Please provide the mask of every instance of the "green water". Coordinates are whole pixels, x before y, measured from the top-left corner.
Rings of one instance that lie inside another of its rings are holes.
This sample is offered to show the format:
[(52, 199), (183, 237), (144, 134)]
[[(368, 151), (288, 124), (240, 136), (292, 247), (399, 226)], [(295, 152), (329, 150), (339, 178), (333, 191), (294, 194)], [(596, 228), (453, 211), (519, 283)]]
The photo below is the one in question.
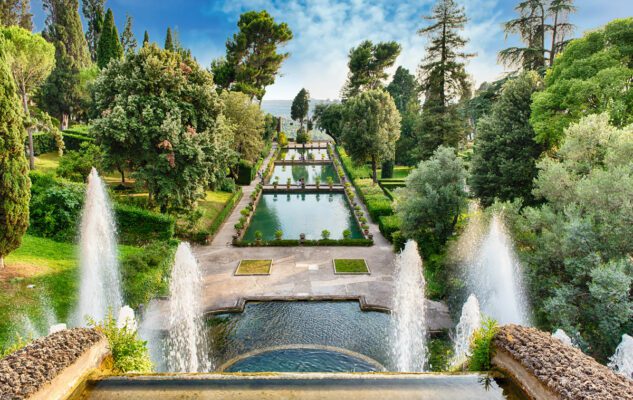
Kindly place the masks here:
[(307, 160), (310, 159), (309, 153), (314, 156), (313, 160), (325, 160), (329, 159), (327, 149), (289, 149), (285, 148), (281, 150), (280, 159), (292, 160), (294, 155), (294, 160), (298, 160), (305, 159)]
[(287, 179), (290, 178), (292, 184), (297, 184), (302, 178), (306, 184), (316, 184), (316, 176), (320, 177), (320, 183), (325, 186), (327, 183), (327, 178), (332, 177), (334, 183), (339, 183), (340, 181), (333, 166), (330, 162), (329, 164), (315, 165), (276, 165), (273, 170), (273, 173), (270, 180), (271, 185), (278, 177), (279, 186), (287, 185)]
[(322, 231), (327, 229), (331, 233), (330, 239), (343, 239), (343, 231), (349, 229), (352, 233), (351, 238), (363, 238), (362, 233), (351, 211), (343, 193), (319, 194), (262, 194), (243, 240), (250, 241), (255, 240), (255, 231), (262, 231), (264, 241), (275, 239), (275, 231), (282, 230), (284, 239), (299, 239), (301, 233), (305, 233), (307, 239), (320, 239)]

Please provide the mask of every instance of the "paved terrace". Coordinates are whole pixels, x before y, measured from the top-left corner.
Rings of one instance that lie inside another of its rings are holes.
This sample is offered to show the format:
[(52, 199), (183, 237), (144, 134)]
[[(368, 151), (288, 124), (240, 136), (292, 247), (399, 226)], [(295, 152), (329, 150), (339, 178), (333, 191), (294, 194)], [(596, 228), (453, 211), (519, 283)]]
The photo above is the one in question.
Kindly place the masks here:
[[(194, 247), (194, 252), (203, 271), (204, 287), (204, 307), (207, 312), (216, 312), (226, 310), (240, 310), (247, 300), (300, 299), (358, 299), (364, 308), (388, 310), (392, 308), (394, 261), (395, 257), (391, 245), (380, 233), (377, 224), (369, 223), (375, 244), (369, 247), (235, 247), (231, 245), (234, 228), (240, 217), (240, 210), (246, 206), (258, 181), (254, 181), (248, 186), (243, 187), (243, 197), (209, 245)], [(334, 275), (332, 263), (333, 258), (365, 258), (372, 275)], [(240, 259), (273, 259), (271, 274), (266, 276), (233, 276)], [(429, 301), (427, 306), (430, 331), (452, 326), (446, 306), (440, 303)], [(262, 166), (266, 167), (275, 147)], [(363, 204), (364, 213), (368, 214)]]

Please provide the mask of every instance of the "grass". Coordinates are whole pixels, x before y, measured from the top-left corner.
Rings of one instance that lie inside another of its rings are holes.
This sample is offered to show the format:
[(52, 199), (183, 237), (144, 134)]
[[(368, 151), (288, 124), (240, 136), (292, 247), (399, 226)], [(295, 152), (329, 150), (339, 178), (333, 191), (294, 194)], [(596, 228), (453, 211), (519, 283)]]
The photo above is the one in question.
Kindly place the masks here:
[(35, 170), (47, 173), (55, 174), (55, 170), (56, 170), (59, 164), (60, 157), (57, 152), (52, 152), (48, 153), (44, 153), (39, 155), (35, 157)]
[(206, 191), (206, 197), (202, 200), (198, 201), (199, 208), (203, 213), (200, 223), (203, 227), (207, 227), (211, 225), (217, 216), (222, 210), (233, 194), (228, 192), (220, 192)]
[[(78, 267), (77, 246), (70, 243), (61, 243), (48, 239), (25, 235), (21, 247), (5, 258), (6, 267), (0, 274), (0, 350), (15, 339), (15, 334), (24, 328), (23, 318), (29, 318), (38, 330), (44, 332), (47, 328), (47, 314), (53, 313), (57, 320), (67, 320), (76, 302), (78, 286)], [(138, 253), (141, 249), (129, 246), (119, 246), (120, 257)], [(28, 285), (35, 285), (31, 289)]]
[(357, 274), (370, 273), (366, 263), (364, 259), (334, 259), (334, 267), (336, 273), (349, 274)]
[[(403, 166), (395, 166), (394, 168), (393, 177), (389, 179), (402, 179), (404, 180), (410, 173), (414, 168), (415, 167)], [(379, 179), (381, 176), (381, 169), (377, 170), (378, 175)]]
[(265, 260), (241, 260), (235, 273), (235, 275), (269, 275), (271, 268), (272, 264), (272, 260), (269, 259)]

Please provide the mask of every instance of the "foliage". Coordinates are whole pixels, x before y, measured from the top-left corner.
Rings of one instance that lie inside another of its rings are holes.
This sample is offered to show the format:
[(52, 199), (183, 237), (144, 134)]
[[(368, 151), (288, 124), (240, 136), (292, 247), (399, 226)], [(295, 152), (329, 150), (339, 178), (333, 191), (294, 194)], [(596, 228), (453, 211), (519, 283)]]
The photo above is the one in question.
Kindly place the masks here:
[(471, 355), (468, 364), (469, 370), (474, 372), (479, 371), (486, 371), (490, 370), (491, 366), (492, 350), (491, 345), (494, 337), (498, 331), (498, 326), (496, 321), (490, 318), (485, 318), (482, 323), (481, 327), (473, 332), (471, 338), (470, 349)]
[(205, 188), (224, 178), (228, 165), (230, 129), (227, 129), (226, 122), (220, 115), (222, 106), (221, 101), (214, 88), (211, 75), (191, 59), (183, 58), (177, 53), (162, 50), (154, 45), (149, 45), (119, 61), (110, 63), (102, 72), (94, 86), (94, 100), (99, 116), (94, 122), (93, 130), (107, 157), (116, 162), (127, 162), (134, 177), (148, 188), (152, 200), (158, 204), (163, 212), (169, 209), (187, 208), (204, 195)]
[(527, 72), (506, 83), (497, 102), (492, 106), (491, 113), (479, 120), (478, 128), (471, 168), (470, 185), (474, 193), (481, 201), (484, 206), (489, 206), (497, 199), (504, 201), (510, 201), (521, 198), (526, 204), (532, 203), (532, 183), (536, 176), (536, 160), (541, 152), (541, 147), (534, 140), (534, 132), (529, 123), (531, 99), (532, 95), (540, 88), (541, 80), (536, 72)]
[(3, 269), (3, 257), (20, 246), (22, 237), (28, 226), (29, 217), (30, 181), (28, 175), (28, 165), (24, 155), (24, 145), (25, 135), (23, 127), (23, 118), (15, 88), (7, 63), (7, 55), (4, 50), (5, 40), (0, 34), (0, 269)]
[[(310, 134), (307, 130), (301, 129), (297, 132), (296, 137), (296, 143), (301, 144), (305, 144), (309, 143), (311, 139), (311, 135)], [(313, 153), (309, 153), (310, 156)]]
[(395, 144), (399, 137), (400, 125), (400, 116), (390, 95), (382, 89), (377, 89), (365, 92), (348, 100), (345, 104), (343, 124), (343, 142), (346, 150), (353, 160), (358, 164), (372, 161), (373, 181), (377, 183), (377, 165), (382, 161), (395, 159)]
[(493, 82), (483, 82), (475, 92), (472, 98), (466, 103), (466, 113), (471, 125), (474, 129), (474, 136), (477, 137), (477, 126), (480, 119), (489, 114), (493, 106), (499, 98), (504, 84), (511, 78), (506, 77)]
[(75, 238), (77, 225), (82, 207), (85, 187), (81, 184), (59, 181), (50, 176), (32, 173), (30, 174), (33, 184), (31, 192), (29, 233), (39, 236), (51, 238), (60, 241), (71, 241)]
[(117, 28), (114, 19), (112, 10), (108, 7), (105, 17), (102, 30), (100, 34), (97, 49), (96, 59), (98, 67), (102, 69), (106, 67), (112, 59), (118, 60), (122, 58), (124, 54), (123, 47), (120, 42)]
[(286, 147), (288, 144), (288, 139), (285, 133), (284, 132), (280, 132), (278, 138), (278, 142), (281, 147)]
[(136, 329), (127, 326), (119, 327), (111, 311), (110, 311), (103, 321), (97, 322), (90, 319), (88, 325), (104, 334), (108, 340), (111, 353), (114, 360), (114, 372), (119, 373), (135, 372), (144, 373), (151, 372), (153, 367), (149, 354), (147, 342), (142, 340), (138, 337)]
[(308, 114), (309, 108), (310, 95), (308, 91), (303, 87), (298, 93), (293, 100), (291, 107), (291, 119), (300, 121), (300, 130), (304, 129), (303, 128), (303, 124)]
[(400, 229), (400, 222), (397, 215), (383, 215), (378, 218), (379, 229), (382, 234), (388, 241), (393, 242), (393, 234)]
[(330, 235), (331, 235), (330, 231), (326, 230), (323, 230), (321, 233), (321, 235), (322, 239), (326, 240), (329, 239)]
[(245, 12), (240, 17), (237, 25), (239, 30), (226, 44), (226, 59), (215, 60), (212, 64), (212, 70), (216, 83), (220, 88), (233, 90), (242, 92), (261, 101), (264, 96), (266, 87), (274, 83), (276, 76), (283, 61), (288, 57), (289, 53), (277, 53), (278, 47), (292, 39), (292, 33), (286, 23), (276, 23), (266, 10)]
[(580, 337), (588, 353), (602, 361), (612, 354), (622, 334), (633, 329), (633, 299), (631, 292), (633, 277), (633, 264), (630, 259), (633, 248), (630, 238), (633, 233), (633, 209), (630, 204), (633, 197), (633, 132), (631, 128), (619, 129), (609, 125), (608, 114), (588, 116), (567, 128), (559, 151), (552, 157), (546, 157), (538, 163), (539, 172), (535, 184), (534, 195), (546, 202), (541, 207), (526, 207), (519, 214), (517, 205), (506, 205), (506, 216), (510, 220), (517, 246), (526, 265), (527, 282), (532, 300), (536, 322), (544, 330), (563, 329), (570, 334)]
[(396, 190), (398, 200), (395, 205), (396, 212), (401, 222), (401, 232), (406, 237), (428, 245), (429, 250), (438, 249), (445, 244), (454, 231), (459, 216), (467, 205), (465, 187), (465, 180), (466, 174), (462, 162), (456, 155), (454, 149), (440, 146), (429, 160), (421, 162), (418, 167), (406, 178), (406, 187)]
[(401, 126), (400, 137), (396, 145), (395, 163), (403, 165), (414, 165), (416, 157), (416, 127), (419, 123), (420, 111), (420, 104), (419, 100), (420, 88), (414, 75), (409, 72), (406, 68), (400, 66), (396, 71), (392, 80), (386, 88), (393, 98), (396, 106), (401, 116)]
[(459, 7), (454, 0), (439, 0), (434, 7), (431, 15), (423, 17), (432, 23), (418, 32), (422, 35), (428, 36), (427, 54), (420, 66), (422, 80), (421, 87), (425, 94), (421, 123), (417, 129), (419, 133), (419, 149), (418, 159), (424, 159), (430, 156), (439, 145), (456, 147), (462, 139), (465, 127), (464, 119), (455, 103), (457, 99), (470, 97), (470, 86), (464, 60), (475, 56), (461, 51), (468, 41), (460, 36), (458, 31), (463, 29), (468, 20), (465, 14), (463, 7)]
[(346, 99), (356, 96), (365, 91), (382, 88), (384, 79), (389, 75), (384, 71), (393, 65), (401, 50), (401, 46), (395, 41), (373, 44), (370, 40), (365, 40), (356, 47), (350, 50), (348, 64), (349, 72), (348, 77), (342, 92), (343, 98)]
[(99, 169), (102, 163), (102, 153), (99, 147), (89, 142), (83, 142), (79, 151), (72, 150), (65, 153), (63, 157), (59, 160), (59, 165), (56, 172), (58, 176), (77, 182), (84, 182), (91, 171), (92, 167)]
[(409, 72), (409, 70), (401, 66), (399, 66), (394, 74), (391, 82), (387, 85), (386, 89), (390, 94), (394, 100), (396, 107), (401, 114), (406, 111), (410, 103), (414, 102), (417, 103), (419, 94), (419, 86), (414, 75)]
[(30, 12), (30, 0), (5, 0), (0, 3), (0, 26), (8, 26), (17, 25), (30, 31), (33, 29), (32, 15)]
[[(258, 106), (252, 103), (249, 97), (245, 94), (237, 92), (231, 92), (225, 91), (221, 94), (221, 98), (224, 104), (224, 114), (233, 131), (231, 148), (244, 160), (251, 162), (255, 162), (259, 158), (260, 152), (264, 144), (263, 136), (264, 132), (264, 114)], [(231, 157), (231, 153), (225, 156)]]
[(105, 0), (82, 0), (82, 12), (87, 22), (87, 26), (88, 28), (85, 35), (92, 61), (97, 61), (97, 49), (100, 35), (102, 31), (104, 20), (103, 22), (105, 7), (104, 9)]
[(130, 254), (122, 258), (120, 264), (122, 288), (125, 301), (126, 304), (135, 309), (142, 305), (146, 305), (150, 300), (159, 296), (168, 296), (169, 278), (175, 252), (174, 246), (167, 245), (165, 242), (152, 242), (143, 247), (141, 252)]
[[(546, 60), (549, 60), (549, 66), (551, 66), (556, 56), (563, 48), (568, 41), (567, 36), (573, 33), (574, 26), (568, 22), (568, 16), (576, 10), (573, 4), (573, 0), (532, 0), (520, 2), (515, 8), (519, 16), (505, 23), (504, 28), (506, 37), (512, 34), (518, 34), (525, 47), (512, 47), (504, 49), (499, 52), (499, 60), (507, 66), (542, 72), (546, 66)], [(549, 49), (545, 42), (548, 34), (552, 37)]]
[(344, 109), (344, 104), (336, 103), (325, 104), (321, 103), (316, 105), (314, 111), (313, 119), (315, 122), (316, 127), (322, 130), (331, 137), (338, 143), (340, 143), (342, 132), (342, 125)]
[(558, 56), (545, 78), (545, 90), (534, 95), (532, 107), (531, 123), (536, 133), (537, 141), (550, 148), (556, 146), (562, 141), (564, 129), (588, 114), (608, 112), (611, 123), (618, 127), (633, 123), (633, 92), (630, 88), (630, 82), (633, 75), (633, 48), (629, 45), (633, 39), (633, 18), (613, 20), (602, 29), (591, 31), (579, 39), (571, 41), (563, 53)]
[(133, 28), (132, 29), (133, 20), (130, 15), (126, 15), (126, 19), (123, 32), (122, 32), (120, 40), (122, 46), (125, 54), (131, 53), (135, 52), (138, 45), (137, 41), (134, 35)]
[(364, 259), (334, 259), (334, 266), (336, 273), (369, 273), (368, 268), (366, 263)]
[(6, 346), (0, 347), (0, 359), (1, 359), (27, 346), (33, 340), (30, 338), (24, 338), (18, 334), (16, 334), (15, 338), (11, 344)]
[(175, 228), (175, 222), (172, 216), (160, 214), (132, 206), (116, 204), (114, 210), (117, 223), (117, 229), (120, 243), (129, 244), (145, 244), (154, 241), (165, 241), (169, 240), (173, 237)]

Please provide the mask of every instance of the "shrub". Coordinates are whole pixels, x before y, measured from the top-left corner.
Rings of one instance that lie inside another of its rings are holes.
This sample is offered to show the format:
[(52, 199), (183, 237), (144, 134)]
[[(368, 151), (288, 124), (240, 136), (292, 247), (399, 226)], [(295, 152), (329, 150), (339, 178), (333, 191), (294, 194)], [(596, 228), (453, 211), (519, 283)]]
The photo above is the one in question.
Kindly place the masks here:
[(123, 292), (126, 303), (132, 308), (137, 309), (141, 304), (145, 305), (153, 298), (164, 295), (168, 295), (169, 276), (173, 260), (175, 248), (166, 244), (165, 242), (153, 242), (143, 247), (143, 251), (139, 253), (131, 254), (123, 258), (120, 263), (122, 284)]
[(378, 222), (380, 216), (392, 215), (393, 211), (390, 200), (385, 197), (381, 198), (370, 198), (366, 200), (366, 205), (369, 213), (371, 217), (374, 222)]
[(342, 234), (344, 239), (349, 239), (351, 236), (351, 231), (349, 229), (345, 229)]
[(256, 240), (261, 241), (263, 237), (263, 233), (259, 230), (255, 232), (255, 236)]
[(71, 130), (62, 131), (62, 135), (66, 151), (75, 150), (80, 150), (82, 143), (94, 143), (95, 139), (94, 138), (78, 134)]
[(224, 192), (234, 193), (236, 190), (236, 184), (234, 179), (230, 177), (225, 177), (220, 180), (217, 185), (218, 190)]
[(483, 322), (482, 327), (473, 332), (470, 345), (471, 355), (468, 366), (470, 371), (486, 371), (490, 369), (492, 353), (491, 348), (491, 342), (498, 330), (498, 326), (496, 321), (490, 318), (486, 318)]
[[(35, 132), (32, 134), (33, 142), (33, 149), (35, 155), (39, 155), (45, 153), (54, 152), (58, 150), (55, 138), (50, 132)], [(28, 147), (28, 144), (24, 145)]]
[(379, 229), (383, 236), (388, 240), (393, 243), (393, 239), (392, 237), (393, 233), (399, 230), (400, 225), (400, 221), (396, 215), (392, 215), (388, 216), (384, 215), (379, 217)]
[(250, 213), (250, 210), (246, 208), (241, 210), (240, 209), (240, 214), (243, 216), (247, 217)]
[(391, 236), (394, 252), (398, 252), (404, 249), (407, 239), (402, 235), (401, 231), (397, 230), (397, 231), (393, 232)]
[(81, 145), (80, 150), (75, 150), (67, 151), (61, 158), (56, 172), (58, 176), (77, 182), (84, 182), (93, 167), (100, 169), (102, 162), (103, 156), (99, 147), (89, 142), (83, 142)]
[(278, 136), (278, 142), (281, 148), (282, 147), (286, 147), (288, 144), (288, 139), (285, 133), (284, 132), (280, 132)]
[(326, 230), (323, 230), (321, 233), (322, 239), (326, 240), (329, 239), (330, 235), (330, 231)]
[(297, 132), (296, 137), (296, 142), (299, 144), (304, 144), (310, 142), (311, 138), (310, 133), (303, 129), (301, 129)]
[(24, 338), (18, 334), (16, 334), (15, 339), (9, 344), (5, 347), (0, 347), (0, 359), (1, 359), (25, 347), (31, 343), (32, 339), (28, 338)]
[(37, 236), (47, 237), (60, 241), (71, 241), (75, 238), (77, 222), (80, 217), (85, 189), (83, 184), (58, 181), (51, 177), (40, 177), (34, 180), (31, 190), (30, 215), (30, 223), (29, 232)]
[(137, 207), (117, 204), (113, 207), (115, 212), (120, 243), (135, 245), (144, 244), (155, 241), (168, 241), (174, 236), (175, 226), (175, 221), (173, 217), (166, 215), (145, 210)]
[(386, 161), (382, 163), (381, 175), (381, 179), (388, 179), (393, 177), (394, 167), (394, 163), (391, 159)]
[(244, 226), (241, 222), (239, 222), (235, 224), (234, 227), (237, 230), (242, 230)]
[(118, 373), (137, 372), (151, 372), (153, 367), (150, 358), (147, 343), (139, 338), (136, 330), (126, 326), (119, 328), (115, 319), (110, 311), (104, 320), (98, 323), (93, 320), (89, 320), (89, 325), (104, 334), (108, 340), (110, 349), (114, 360), (114, 371)]
[(257, 169), (252, 163), (246, 160), (240, 160), (238, 164), (238, 177), (236, 183), (240, 185), (249, 185), (256, 175)]
[(279, 230), (278, 230), (275, 232), (275, 236), (276, 240), (281, 240), (283, 236), (283, 231)]

